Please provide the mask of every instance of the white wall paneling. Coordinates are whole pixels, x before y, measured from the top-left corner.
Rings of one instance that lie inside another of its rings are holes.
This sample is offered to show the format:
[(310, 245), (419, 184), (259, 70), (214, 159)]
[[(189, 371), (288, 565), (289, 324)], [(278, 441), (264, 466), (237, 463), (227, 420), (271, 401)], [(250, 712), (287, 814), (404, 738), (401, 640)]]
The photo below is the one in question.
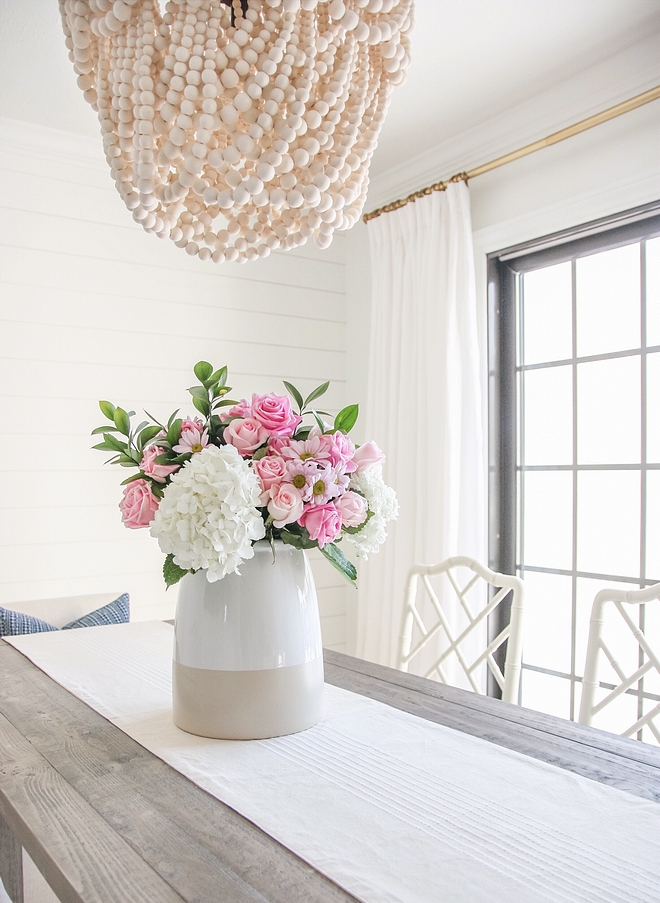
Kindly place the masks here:
[[(130, 591), (134, 619), (172, 617), (176, 591), (165, 592), (161, 574), (162, 555), (147, 531), (127, 531), (122, 525), (117, 507), (123, 471), (103, 467), (103, 454), (91, 450), (90, 430), (103, 421), (96, 402), (105, 397), (125, 407), (165, 416), (177, 407), (194, 414), (185, 388), (193, 382), (192, 365), (201, 358), (228, 365), (235, 396), (282, 389), (281, 379), (290, 379), (305, 392), (329, 378), (328, 410), (334, 412), (345, 404), (346, 319), (344, 236), (338, 235), (327, 252), (308, 246), (245, 265), (204, 263), (145, 233), (130, 218), (113, 186), (97, 140), (12, 120), (0, 119), (0, 432), (0, 603), (105, 591)], [(311, 561), (317, 581), (325, 644), (346, 650), (346, 607), (353, 591), (318, 553)]]

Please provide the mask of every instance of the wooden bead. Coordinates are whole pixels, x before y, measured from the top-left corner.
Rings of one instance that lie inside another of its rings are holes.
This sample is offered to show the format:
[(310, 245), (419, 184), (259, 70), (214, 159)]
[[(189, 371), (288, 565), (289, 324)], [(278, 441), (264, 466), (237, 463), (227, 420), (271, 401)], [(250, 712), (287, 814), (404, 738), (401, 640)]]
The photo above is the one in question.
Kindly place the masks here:
[[(249, 2), (247, 12), (232, 27), (230, 10), (216, 0), (190, 0), (167, 4), (164, 14), (152, 0), (65, 0), (61, 5), (66, 44), (85, 100), (99, 113), (105, 152), (118, 192), (137, 223), (203, 260), (247, 262), (278, 248), (291, 249), (310, 239), (326, 248), (336, 230), (349, 228), (360, 216), (366, 195), (369, 166), (393, 87), (403, 81), (408, 64), (412, 0), (269, 0), (265, 3)], [(221, 210), (228, 227), (215, 234), (212, 225)]]

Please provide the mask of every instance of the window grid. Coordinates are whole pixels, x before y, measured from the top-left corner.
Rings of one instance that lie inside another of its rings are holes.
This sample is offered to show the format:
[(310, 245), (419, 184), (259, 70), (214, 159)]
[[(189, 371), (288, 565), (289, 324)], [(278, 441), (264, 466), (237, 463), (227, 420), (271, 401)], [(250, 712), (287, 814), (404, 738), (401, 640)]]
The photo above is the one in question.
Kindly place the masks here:
[[(518, 407), (517, 452), (516, 472), (517, 500), (516, 536), (517, 540), (516, 571), (524, 580), (525, 571), (571, 577), (571, 627), (570, 674), (525, 663), (523, 650), (523, 671), (531, 671), (565, 679), (570, 683), (570, 720), (576, 720), (576, 686), (583, 678), (576, 672), (584, 664), (576, 662), (577, 616), (577, 581), (581, 578), (591, 578), (629, 584), (642, 588), (660, 580), (660, 574), (651, 579), (646, 577), (646, 487), (648, 470), (660, 470), (660, 464), (648, 463), (646, 451), (647, 415), (647, 355), (660, 352), (660, 346), (646, 346), (646, 241), (639, 243), (640, 287), (640, 347), (593, 355), (577, 356), (577, 261), (581, 255), (571, 258), (571, 358), (531, 364), (525, 364), (524, 334), (524, 271), (515, 275), (516, 311), (516, 374)], [(640, 387), (641, 443), (639, 464), (578, 464), (578, 369), (579, 364), (625, 357), (640, 357)], [(619, 471), (623, 470), (640, 472), (640, 549), (639, 576), (611, 574), (594, 574), (577, 569), (578, 505), (578, 473), (584, 471)], [(526, 565), (524, 544), (525, 472), (572, 471), (572, 538), (570, 570)], [(525, 465), (525, 376), (526, 372), (571, 365), (572, 393), (572, 463), (561, 465)], [(644, 678), (626, 693), (637, 698), (638, 717), (642, 716), (644, 699), (658, 701), (659, 697), (644, 690)], [(643, 630), (645, 625), (645, 605), (640, 605), (638, 626)], [(640, 648), (638, 665), (644, 664), (644, 655)], [(613, 685), (601, 682), (602, 689), (614, 689)], [(641, 730), (637, 739), (643, 739)]]

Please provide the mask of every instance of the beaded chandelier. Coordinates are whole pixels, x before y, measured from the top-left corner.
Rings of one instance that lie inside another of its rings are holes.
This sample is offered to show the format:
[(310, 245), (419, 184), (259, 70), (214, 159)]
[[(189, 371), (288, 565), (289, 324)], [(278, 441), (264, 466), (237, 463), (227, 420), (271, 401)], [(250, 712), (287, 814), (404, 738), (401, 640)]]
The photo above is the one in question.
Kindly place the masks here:
[(162, 15), (156, 0), (59, 0), (67, 46), (85, 98), (98, 113), (106, 156), (115, 184), (132, 216), (145, 229), (206, 260), (241, 262), (267, 256), (272, 249), (297, 247), (312, 238), (321, 249), (330, 245), (334, 231), (350, 228), (361, 215), (367, 191), (369, 166), (394, 85), (402, 83), (408, 63), (413, 0), (169, 0)]

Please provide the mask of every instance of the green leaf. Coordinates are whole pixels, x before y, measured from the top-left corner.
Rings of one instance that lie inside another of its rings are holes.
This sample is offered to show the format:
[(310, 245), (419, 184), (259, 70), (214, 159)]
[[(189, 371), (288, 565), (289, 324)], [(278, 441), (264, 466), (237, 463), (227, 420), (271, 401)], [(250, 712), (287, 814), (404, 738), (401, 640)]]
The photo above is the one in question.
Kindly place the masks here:
[(309, 403), (323, 395), (327, 390), (331, 382), (328, 381), (318, 387), (305, 399), (304, 404), (305, 409)]
[(372, 516), (374, 516), (374, 513), (370, 508), (365, 519), (362, 523), (354, 527), (342, 526), (342, 532), (352, 534), (356, 534), (360, 532), (366, 525)]
[(92, 446), (92, 449), (97, 450), (107, 451), (114, 450), (105, 441), (103, 442)]
[(354, 565), (346, 557), (339, 547), (334, 543), (327, 543), (320, 551), (329, 562), (350, 581), (354, 584), (357, 578), (357, 571)]
[(140, 434), (139, 439), (142, 446), (143, 447), (158, 435), (161, 431), (161, 427), (157, 425), (151, 425), (144, 428)]
[(289, 529), (281, 529), (279, 537), (283, 543), (291, 545), (298, 549), (310, 549), (317, 548), (317, 543), (310, 538), (307, 530), (303, 528), (299, 528), (300, 532), (293, 532)]
[(303, 440), (308, 438), (311, 428), (309, 427), (303, 427), (305, 428), (298, 429), (294, 435), (294, 440)]
[(128, 447), (127, 444), (121, 441), (113, 435), (109, 433), (104, 433), (104, 439), (107, 446), (109, 449), (117, 451), (122, 452), (126, 451)]
[(335, 419), (334, 426), (335, 430), (340, 430), (343, 432), (348, 433), (353, 427), (357, 420), (359, 412), (359, 406), (356, 404), (352, 404), (342, 409), (337, 415)]
[[(176, 411), (171, 414), (168, 420), (167, 425), (167, 430), (171, 426), (175, 419), (180, 409), (177, 409)], [(152, 417), (151, 419), (157, 423), (159, 422), (154, 420), (156, 419)]]
[(321, 431), (321, 433), (325, 433), (326, 429), (326, 426), (322, 419), (318, 415), (316, 411), (311, 411)]
[(172, 455), (173, 454), (169, 453), (159, 455), (154, 458), (154, 463), (162, 465), (168, 465), (172, 463)]
[(95, 435), (108, 432), (117, 432), (116, 428), (113, 426), (100, 426), (91, 431), (91, 435)]
[(158, 498), (162, 499), (164, 495), (164, 486), (153, 481), (151, 481), (150, 489), (153, 495)]
[(225, 386), (228, 373), (227, 365), (223, 367), (214, 372), (208, 379), (208, 381), (221, 386)]
[(126, 411), (119, 407), (116, 407), (114, 414), (114, 422), (118, 431), (127, 436), (129, 435), (130, 429), (130, 424), (129, 417)]
[(193, 397), (193, 404), (195, 408), (207, 418), (209, 417), (210, 413), (210, 407), (208, 401), (197, 397)]
[[(163, 424), (162, 424), (152, 415), (147, 411), (145, 409), (145, 414), (155, 423), (159, 425), (162, 429), (166, 429)], [(175, 414), (171, 416), (174, 418)], [(178, 410), (177, 412), (174, 413), (178, 413)]]
[(304, 405), (302, 396), (298, 390), (290, 383), (286, 381), (282, 381), (287, 390), (294, 400), (298, 406), (299, 413), (302, 412)]
[(197, 398), (201, 400), (208, 400), (208, 393), (206, 389), (202, 386), (194, 386), (187, 389), (193, 398)]
[(124, 486), (130, 483), (139, 479), (144, 479), (145, 475), (141, 470), (140, 472), (129, 477), (122, 481), (120, 485)]
[(167, 440), (171, 447), (178, 444), (180, 437), (181, 429), (183, 420), (180, 418), (173, 421), (169, 426), (167, 434)]
[(100, 400), (99, 402), (99, 406), (102, 412), (107, 419), (114, 421), (115, 407), (110, 401)]
[(205, 361), (199, 361), (194, 367), (194, 373), (198, 380), (202, 383), (210, 378), (213, 373), (213, 368), (211, 364)]
[(217, 408), (227, 406), (234, 406), (239, 404), (239, 402), (235, 400), (231, 399), (222, 398), (221, 400), (214, 402), (212, 406), (214, 410)]
[(163, 565), (163, 575), (167, 588), (168, 588), (178, 583), (189, 571), (183, 569), (176, 564), (175, 564), (173, 554), (168, 554)]
[(266, 456), (268, 452), (267, 446), (262, 446), (255, 450), (252, 456), (253, 461), (259, 460)]

